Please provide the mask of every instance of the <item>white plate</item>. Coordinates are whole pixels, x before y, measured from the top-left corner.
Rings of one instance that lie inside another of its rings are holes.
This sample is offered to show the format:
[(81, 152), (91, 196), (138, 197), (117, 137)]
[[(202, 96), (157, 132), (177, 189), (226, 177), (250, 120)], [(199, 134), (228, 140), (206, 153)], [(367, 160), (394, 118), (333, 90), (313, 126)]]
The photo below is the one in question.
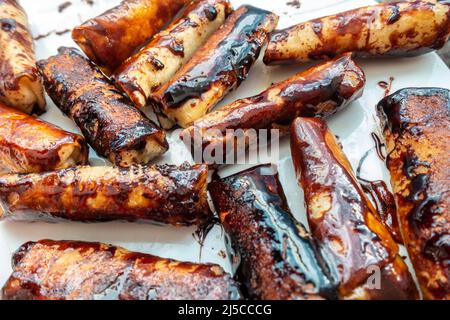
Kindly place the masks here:
[[(99, 241), (122, 246), (128, 249), (187, 261), (219, 263), (228, 271), (232, 271), (228, 256), (223, 257), (225, 250), (223, 235), (219, 227), (215, 227), (207, 238), (200, 258), (200, 250), (198, 242), (193, 237), (194, 228), (178, 228), (118, 222), (94, 224), (73, 223), (69, 222), (56, 224), (34, 223), (0, 222), (0, 287), (4, 284), (11, 272), (11, 256), (16, 249), (25, 242), (43, 239)], [(450, 88), (450, 71), (437, 55), (433, 53), (415, 58), (401, 59), (360, 61), (367, 76), (367, 84), (363, 97), (329, 120), (330, 127), (339, 138), (349, 159), (355, 168), (363, 154), (375, 144), (370, 135), (378, 126), (374, 115), (375, 106), (385, 92), (376, 84), (380, 81), (388, 81), (389, 77), (394, 77), (392, 91), (405, 87), (416, 86), (436, 86)], [(22, 0), (21, 3), (27, 11), (34, 36), (70, 29), (88, 18), (92, 17), (117, 4), (120, 0), (95, 0), (93, 7), (82, 0), (73, 0), (71, 5), (60, 14), (57, 7), (64, 1), (44, 0)], [(279, 27), (285, 27), (309, 19), (338, 12), (372, 3), (372, 1), (352, 0), (344, 1), (334, 0), (301, 0), (301, 9), (287, 5), (288, 0), (231, 0), (235, 6), (246, 3), (272, 10), (281, 16)], [(266, 67), (259, 60), (247, 79), (239, 89), (227, 96), (221, 105), (255, 94), (265, 89), (272, 83), (283, 80), (305, 67)], [(280, 176), (292, 211), (299, 220), (306, 224), (302, 190), (296, 185), (288, 142), (284, 140), (281, 147), (280, 158), (270, 160), (279, 165)], [(39, 60), (54, 54), (59, 46), (75, 46), (69, 32), (60, 36), (53, 34), (36, 42), (36, 50)], [(371, 179), (383, 179), (388, 182), (388, 174), (383, 163), (373, 154), (366, 163), (363, 172), (364, 177)], [(79, 132), (72, 122), (61, 114), (48, 98), (48, 111), (42, 118), (73, 132)], [(171, 144), (171, 150), (158, 162), (165, 163), (180, 163), (186, 160), (191, 161), (191, 156), (180, 143)], [(92, 163), (96, 165), (106, 163), (91, 152)], [(242, 165), (224, 169), (226, 174), (242, 169)]]

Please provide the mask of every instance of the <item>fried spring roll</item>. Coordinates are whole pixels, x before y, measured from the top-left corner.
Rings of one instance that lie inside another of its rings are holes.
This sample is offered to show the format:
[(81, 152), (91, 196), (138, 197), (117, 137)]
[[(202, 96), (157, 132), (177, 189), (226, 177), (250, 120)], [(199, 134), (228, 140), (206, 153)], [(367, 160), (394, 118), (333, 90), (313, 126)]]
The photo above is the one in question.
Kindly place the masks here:
[(365, 76), (363, 71), (351, 58), (351, 54), (346, 54), (332, 61), (327, 62), (300, 73), (283, 82), (274, 85), (265, 91), (253, 97), (242, 99), (209, 114), (197, 121), (183, 132), (183, 139), (188, 138), (195, 148), (218, 150), (223, 149), (223, 154), (230, 151), (224, 150), (230, 145), (236, 148), (235, 137), (226, 133), (228, 129), (243, 130), (245, 136), (250, 136), (253, 130), (266, 129), (281, 129), (281, 133), (289, 132), (288, 126), (297, 116), (312, 117), (326, 117), (340, 110), (362, 95), (365, 82)]
[(393, 3), (385, 3), (352, 10), (335, 15), (312, 20), (286, 29), (274, 32), (271, 36), (268, 48), (265, 54), (264, 61), (267, 65), (274, 64), (302, 62), (319, 59), (328, 59), (345, 52), (353, 52), (361, 58), (382, 56), (403, 57), (415, 56), (442, 48), (450, 36), (450, 4), (427, 1), (404, 1)]
[[(419, 296), (414, 282), (403, 261), (398, 254), (398, 247), (385, 226), (377, 219), (375, 210), (358, 183), (350, 165), (335, 137), (328, 129), (324, 120), (313, 118), (298, 118), (292, 123), (291, 142), (292, 156), (299, 181), (304, 190), (309, 224), (314, 238), (321, 243), (325, 256), (330, 257), (329, 261), (339, 278), (339, 295), (341, 299), (415, 299)], [(371, 276), (383, 277), (375, 291), (370, 285), (376, 286), (378, 282), (370, 283)], [(397, 289), (405, 288), (405, 293)], [(393, 272), (401, 276), (392, 276)], [(386, 285), (386, 291), (381, 285)]]
[(181, 300), (221, 300), (240, 299), (240, 294), (234, 281), (220, 266), (211, 264), (198, 264), (187, 262), (181, 262), (141, 253), (131, 252), (119, 247), (105, 244), (84, 242), (41, 240), (42, 241), (25, 243), (13, 256), (13, 273), (2, 290), (2, 298), (6, 300)]
[(279, 17), (270, 12), (250, 6), (242, 6), (230, 16), (222, 27), (212, 35), (204, 45), (193, 56), (190, 61), (179, 70), (171, 81), (157, 90), (152, 96), (164, 128), (170, 128), (174, 122), (182, 127), (186, 127), (204, 115), (231, 90), (240, 85), (246, 78), (250, 69), (259, 56), (262, 46), (266, 43), (267, 35), (276, 27)]
[(232, 244), (240, 255), (241, 261), (237, 273), (238, 280), (244, 285), (243, 291), (248, 298), (268, 300), (303, 299), (321, 299), (334, 297), (334, 286), (327, 269), (314, 242), (305, 231), (304, 227), (296, 221), (289, 210), (278, 176), (270, 165), (264, 165), (224, 179), (215, 178), (209, 186), (210, 193), (225, 230), (229, 234)]
[(140, 164), (146, 164), (151, 160), (167, 151), (168, 147), (165, 132), (150, 120), (140, 111), (135, 108), (94, 65), (85, 58), (75, 48), (59, 48), (58, 55), (45, 60), (38, 62), (48, 94), (63, 113), (72, 119), (82, 131), (88, 142), (98, 154), (109, 159), (113, 164), (126, 167), (135, 163)]
[(63, 130), (58, 127), (21, 112), (8, 107), (0, 103), (0, 174), (11, 173), (35, 173), (55, 170), (67, 168), (78, 165), (83, 165), (88, 164), (88, 149), (84, 138), (79, 135), (68, 132)]
[(114, 74), (115, 81), (137, 106), (144, 107), (152, 92), (170, 80), (175, 74), (192, 56), (197, 49), (204, 44), (208, 37), (220, 27), (232, 10), (231, 5), (228, 0), (194, 0), (188, 5), (174, 22), (166, 29), (155, 36), (152, 41), (136, 54), (124, 62)]
[(73, 29), (72, 38), (92, 61), (112, 72), (125, 60), (131, 56), (135, 51), (150, 41), (153, 36), (177, 14), (177, 12), (190, 0), (124, 0), (117, 6), (92, 19)]
[(27, 17), (24, 9), (20, 6), (16, 0), (0, 0), (0, 101), (10, 106), (29, 114), (33, 113), (40, 114), (44, 112), (46, 103), (44, 96), (44, 92), (37, 68), (34, 50), (33, 40), (29, 30)]
[(166, 165), (162, 166), (133, 166), (129, 168), (109, 167), (79, 167), (44, 173), (23, 175), (12, 174), (0, 176), (0, 219), (19, 220), (60, 220), (57, 218), (88, 222), (118, 220), (134, 221), (139, 220), (176, 225), (186, 225), (201, 224), (210, 219), (210, 211), (207, 203), (206, 190), (208, 171), (207, 166), (201, 165), (190, 166), (184, 165), (180, 167)]
[(398, 206), (398, 214), (405, 244), (407, 248), (417, 275), (425, 299), (450, 299), (450, 271), (449, 267), (450, 229), (450, 163), (449, 159), (450, 151), (450, 90), (438, 88), (407, 88), (399, 91), (381, 101), (378, 106), (380, 114), (386, 125), (384, 131), (387, 142), (388, 157), (387, 162)]

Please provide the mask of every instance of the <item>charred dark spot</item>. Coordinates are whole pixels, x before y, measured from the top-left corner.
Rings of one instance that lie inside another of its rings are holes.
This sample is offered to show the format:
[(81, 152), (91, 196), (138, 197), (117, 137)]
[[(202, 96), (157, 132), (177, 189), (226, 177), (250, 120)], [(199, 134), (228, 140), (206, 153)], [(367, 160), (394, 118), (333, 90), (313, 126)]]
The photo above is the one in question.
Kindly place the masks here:
[(400, 9), (397, 5), (393, 5), (395, 6), (392, 6), (392, 12), (390, 16), (389, 16), (387, 20), (387, 24), (392, 24), (396, 22), (400, 19), (401, 15), (400, 13)]
[(4, 19), (0, 19), (0, 27), (3, 31), (8, 32), (14, 31), (16, 28), (17, 24), (15, 20), (10, 18), (2, 18)]
[(450, 257), (450, 234), (436, 234), (430, 239), (426, 242), (423, 251), (424, 255), (434, 262), (439, 263), (443, 263), (448, 265)]
[(204, 13), (208, 20), (210, 21), (214, 21), (217, 17), (218, 16), (218, 12), (214, 6), (213, 5), (209, 5), (204, 9)]

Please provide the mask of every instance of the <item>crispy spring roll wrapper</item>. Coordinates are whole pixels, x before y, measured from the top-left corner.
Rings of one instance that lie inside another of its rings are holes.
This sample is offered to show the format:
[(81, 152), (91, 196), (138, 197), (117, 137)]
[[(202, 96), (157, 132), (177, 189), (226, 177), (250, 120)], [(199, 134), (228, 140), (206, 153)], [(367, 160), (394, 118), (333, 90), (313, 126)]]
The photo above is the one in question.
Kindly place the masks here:
[(232, 10), (231, 5), (228, 0), (194, 0), (184, 8), (177, 19), (169, 26), (154, 37), (152, 41), (137, 53), (125, 61), (114, 74), (115, 81), (137, 106), (144, 107), (152, 92), (170, 80), (175, 74), (192, 56), (197, 49), (203, 45), (210, 35), (216, 31), (223, 23)]
[(206, 165), (165, 166), (133, 166), (128, 168), (112, 167), (76, 167), (52, 172), (23, 175), (12, 174), (0, 176), (0, 218), (12, 220), (54, 220), (65, 219), (89, 222), (118, 220), (137, 221), (144, 221), (176, 225), (204, 224), (211, 216), (207, 202), (206, 189), (208, 170)]
[(0, 174), (11, 173), (35, 173), (55, 170), (67, 168), (79, 165), (84, 165), (88, 164), (88, 148), (84, 139), (82, 136), (65, 131), (58, 127), (16, 110), (8, 107), (0, 103)]
[[(351, 58), (351, 54), (346, 54), (334, 60), (323, 63), (308, 70), (299, 73), (283, 82), (273, 85), (265, 91), (255, 96), (237, 101), (209, 114), (197, 121), (183, 132), (183, 139), (190, 138), (191, 144), (196, 148), (217, 150), (222, 149), (224, 155), (229, 144), (235, 148), (234, 137), (226, 134), (227, 129), (237, 130), (241, 128), (246, 136), (250, 135), (248, 131), (263, 129), (280, 129), (282, 134), (289, 132), (289, 126), (297, 116), (310, 117), (326, 117), (340, 110), (362, 95), (366, 79), (363, 71)], [(247, 138), (244, 143), (248, 144)]]
[(149, 42), (154, 35), (174, 17), (177, 13), (190, 0), (123, 0), (119, 5), (113, 8), (73, 29), (72, 34), (72, 38), (92, 61), (111, 72), (115, 70), (122, 62), (128, 58), (138, 49)]
[(41, 240), (42, 241), (25, 243), (13, 256), (13, 273), (2, 289), (2, 298), (6, 300), (235, 300), (240, 298), (240, 293), (233, 279), (220, 266), (212, 264), (199, 264), (187, 262), (182, 262), (141, 253), (130, 252), (122, 248), (100, 243), (65, 241)]
[(405, 244), (407, 248), (417, 275), (425, 299), (450, 299), (450, 271), (449, 267), (450, 229), (450, 162), (449, 158), (450, 150), (450, 91), (442, 88), (407, 88), (399, 91), (381, 101), (378, 106), (380, 115), (385, 123), (384, 133), (386, 138), (388, 154), (387, 165), (389, 169), (398, 207), (398, 214)]
[(278, 22), (278, 16), (268, 11), (250, 6), (244, 5), (231, 14), (223, 26), (212, 35), (207, 41), (175, 75), (172, 80), (152, 94), (152, 100), (155, 104), (162, 126), (169, 129), (175, 123), (185, 128), (204, 115), (231, 90), (239, 86), (241, 82), (245, 80), (252, 66), (259, 56), (262, 47), (266, 42), (268, 34), (275, 28)]
[[(316, 118), (298, 118), (292, 123), (291, 134), (291, 147), (293, 160), (299, 181), (304, 190), (309, 224), (314, 238), (321, 244), (324, 251), (339, 278), (339, 295), (341, 299), (414, 299), (419, 296), (412, 277), (405, 269), (406, 265), (398, 254), (398, 247), (385, 226), (378, 220), (375, 210), (357, 181), (350, 164), (339, 145), (334, 135), (328, 129), (324, 120)], [(377, 270), (382, 278), (386, 288), (380, 287), (370, 291), (370, 277), (375, 274), (373, 270)], [(402, 275), (401, 277), (392, 276), (392, 272)], [(405, 288), (405, 293), (398, 289)]]
[(240, 263), (237, 273), (237, 277), (244, 287), (242, 291), (247, 298), (267, 300), (312, 299), (334, 298), (335, 292), (333, 281), (315, 243), (306, 232), (303, 226), (297, 222), (289, 210), (285, 196), (277, 174), (270, 165), (263, 165), (224, 179), (216, 177), (208, 187), (216, 209), (226, 232), (230, 236), (232, 245), (240, 255)]
[(59, 109), (76, 123), (89, 143), (98, 154), (109, 159), (113, 164), (126, 167), (135, 164), (146, 164), (154, 158), (166, 152), (168, 148), (165, 132), (132, 105), (109, 81), (103, 74), (76, 49), (61, 47), (57, 55), (38, 62), (47, 92)]
[(10, 106), (29, 114), (33, 113), (40, 114), (44, 112), (46, 103), (45, 100), (43, 87), (39, 77), (34, 50), (33, 40), (29, 29), (27, 16), (23, 8), (14, 0), (0, 0), (0, 101)]
[(394, 3), (386, 3), (370, 6), (348, 11), (335, 15), (312, 20), (273, 33), (263, 60), (268, 65), (274, 64), (304, 62), (311, 60), (328, 59), (345, 52), (353, 52), (360, 57), (407, 57), (420, 55), (443, 47), (450, 35), (450, 3), (439, 3), (428, 1), (403, 1)]

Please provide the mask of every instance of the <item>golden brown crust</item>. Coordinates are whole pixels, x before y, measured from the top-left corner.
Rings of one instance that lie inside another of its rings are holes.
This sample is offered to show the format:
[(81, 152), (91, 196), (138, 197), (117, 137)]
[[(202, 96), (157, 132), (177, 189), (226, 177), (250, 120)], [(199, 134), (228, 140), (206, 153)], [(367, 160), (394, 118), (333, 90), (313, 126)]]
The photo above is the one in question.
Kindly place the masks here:
[(450, 181), (449, 161), (450, 147), (449, 143), (450, 137), (449, 129), (450, 125), (450, 91), (446, 89), (434, 88), (407, 88), (399, 91), (381, 101), (379, 105), (380, 116), (386, 121), (385, 134), (389, 155), (387, 161), (387, 165), (391, 173), (391, 178), (398, 206), (398, 212), (404, 240), (415, 269), (425, 299), (450, 299), (449, 249), (450, 245), (450, 199), (449, 195)]
[(36, 65), (36, 60), (34, 50), (33, 40), (29, 30), (27, 17), (23, 8), (14, 0), (0, 0), (0, 101), (10, 106), (29, 114), (34, 113), (40, 114), (44, 112), (46, 103), (44, 96), (44, 92)]
[(304, 227), (295, 220), (290, 211), (277, 174), (273, 172), (274, 168), (269, 165), (263, 165), (224, 179), (215, 178), (209, 186), (209, 190), (215, 206), (225, 230), (230, 237), (234, 247), (240, 255), (240, 265), (237, 272), (237, 277), (244, 287), (243, 291), (249, 298), (267, 300), (314, 299), (333, 298), (335, 289), (332, 281), (329, 276), (327, 267), (319, 253), (315, 243), (305, 231)]
[(208, 40), (193, 56), (190, 61), (179, 70), (170, 82), (160, 88), (151, 97), (154, 102), (161, 117), (167, 116), (172, 124), (163, 121), (169, 128), (174, 122), (182, 127), (186, 127), (204, 115), (231, 90), (241, 84), (246, 78), (250, 69), (259, 56), (261, 48), (266, 42), (268, 33), (274, 29), (278, 22), (278, 16), (270, 12), (250, 6), (244, 5), (237, 9), (227, 20), (224, 25), (211, 36)]
[(199, 300), (209, 299), (218, 300), (239, 299), (240, 295), (236, 285), (229, 274), (225, 273), (220, 266), (211, 264), (197, 264), (166, 259), (146, 254), (130, 252), (122, 248), (99, 243), (89, 243), (85, 242), (40, 240), (42, 241), (25, 243), (16, 253), (13, 258), (13, 274), (5, 285), (2, 290), (3, 299), (12, 300), (106, 300), (170, 300), (174, 299)]
[(88, 164), (88, 149), (85, 141), (82, 136), (65, 131), (56, 126), (10, 108), (0, 103), (0, 174), (11, 173), (34, 173), (62, 169), (78, 165), (84, 165)]
[(348, 11), (335, 15), (312, 20), (283, 30), (274, 32), (264, 58), (265, 64), (272, 64), (302, 62), (319, 59), (330, 58), (345, 52), (352, 52), (361, 57), (386, 56), (415, 56), (442, 48), (450, 36), (450, 4), (444, 2), (438, 3), (430, 1), (400, 1), (393, 3), (384, 3)]
[(125, 61), (114, 73), (115, 81), (137, 106), (144, 107), (152, 92), (169, 81), (182, 66), (191, 58), (194, 53), (224, 22), (226, 18), (233, 10), (228, 0), (195, 0), (185, 7), (175, 20), (164, 30), (155, 35), (151, 42), (144, 47), (137, 53)]
[(365, 82), (365, 76), (363, 71), (351, 58), (351, 54), (346, 54), (332, 61), (326, 62), (296, 75), (280, 83), (273, 85), (265, 91), (253, 97), (239, 100), (209, 114), (197, 121), (183, 132), (183, 138), (190, 138), (194, 147), (203, 150), (207, 148), (215, 150), (224, 149), (223, 155), (227, 145), (236, 146), (232, 137), (225, 135), (228, 129), (236, 130), (241, 129), (248, 137), (250, 129), (281, 129), (281, 133), (289, 132), (285, 129), (297, 116), (316, 117), (326, 117), (340, 110), (362, 95)]
[(139, 220), (177, 225), (203, 224), (212, 217), (207, 202), (206, 189), (208, 170), (207, 165), (179, 166), (164, 165), (151, 167), (143, 166), (133, 166), (129, 168), (109, 167), (79, 167), (38, 174), (20, 175), (13, 174), (0, 176), (0, 218), (12, 220), (54, 220), (60, 218), (78, 221)]
[[(292, 125), (291, 132), (291, 150), (298, 178), (305, 194), (308, 218), (313, 237), (322, 244), (323, 251), (328, 258), (340, 282), (339, 293), (341, 298), (361, 296), (360, 287), (365, 286), (375, 267), (380, 272), (386, 273), (383, 279), (393, 281), (386, 289), (386, 295), (391, 294), (391, 287), (406, 287), (414, 290), (400, 294), (395, 298), (417, 298), (417, 290), (414, 286), (412, 278), (408, 271), (401, 277), (389, 277), (390, 270), (384, 270), (398, 258), (398, 247), (388, 231), (376, 217), (375, 209), (367, 198), (353, 173), (351, 166), (333, 135), (328, 129), (324, 120), (313, 118), (297, 118)], [(383, 298), (384, 287), (372, 291), (363, 288), (365, 298)], [(396, 268), (407, 268), (401, 259), (395, 262), (403, 264)]]
[(114, 164), (125, 167), (134, 164), (146, 164), (154, 158), (164, 153), (168, 148), (165, 132), (132, 105), (94, 65), (81, 55), (77, 49), (62, 47), (56, 56), (37, 62), (44, 79), (44, 84), (49, 95), (61, 111), (75, 121), (89, 143), (99, 155), (106, 157)]
[(124, 0), (117, 6), (92, 19), (73, 29), (72, 36), (73, 39), (91, 60), (101, 67), (105, 67), (112, 72), (126, 59), (132, 55), (135, 51), (145, 44), (165, 25), (166, 25), (189, 0)]

